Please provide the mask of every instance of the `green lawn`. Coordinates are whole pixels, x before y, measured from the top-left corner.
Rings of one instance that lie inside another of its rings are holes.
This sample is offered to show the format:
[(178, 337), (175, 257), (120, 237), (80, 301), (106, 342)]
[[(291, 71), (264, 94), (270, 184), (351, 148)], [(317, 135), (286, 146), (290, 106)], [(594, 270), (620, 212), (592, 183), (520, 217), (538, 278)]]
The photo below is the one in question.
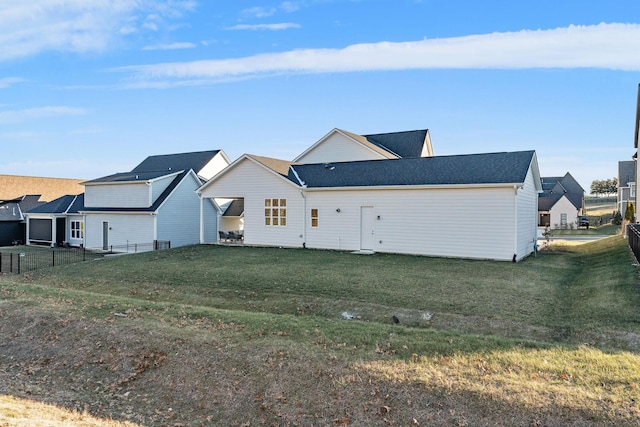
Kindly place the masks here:
[[(358, 255), (343, 252), (269, 248), (198, 246), (109, 258), (37, 271), (27, 276), (0, 276), (0, 316), (14, 319), (0, 327), (0, 339), (12, 343), (0, 351), (0, 383), (5, 380), (4, 393), (68, 406), (69, 393), (97, 416), (138, 422), (145, 425), (323, 425), (638, 425), (640, 414), (640, 291), (637, 266), (623, 238), (615, 236), (558, 252), (543, 252), (517, 263), (436, 258), (384, 254)], [(127, 405), (133, 405), (143, 415), (127, 417)], [(47, 389), (52, 380), (63, 386), (59, 392)], [(35, 374), (19, 374), (42, 364), (48, 360)], [(120, 396), (140, 396), (134, 403)], [(344, 312), (357, 317), (353, 320), (343, 320)]]

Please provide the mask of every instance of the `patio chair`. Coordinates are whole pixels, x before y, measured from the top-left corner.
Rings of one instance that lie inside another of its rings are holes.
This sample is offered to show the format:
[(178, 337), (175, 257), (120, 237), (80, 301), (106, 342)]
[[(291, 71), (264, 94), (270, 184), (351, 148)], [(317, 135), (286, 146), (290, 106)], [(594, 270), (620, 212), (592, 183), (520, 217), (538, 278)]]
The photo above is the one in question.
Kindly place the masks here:
[(228, 241), (230, 238), (229, 234), (228, 234), (223, 231), (218, 231), (219, 235), (220, 241)]
[(228, 234), (228, 236), (231, 241), (235, 241), (238, 240), (238, 235), (233, 231), (229, 231)]

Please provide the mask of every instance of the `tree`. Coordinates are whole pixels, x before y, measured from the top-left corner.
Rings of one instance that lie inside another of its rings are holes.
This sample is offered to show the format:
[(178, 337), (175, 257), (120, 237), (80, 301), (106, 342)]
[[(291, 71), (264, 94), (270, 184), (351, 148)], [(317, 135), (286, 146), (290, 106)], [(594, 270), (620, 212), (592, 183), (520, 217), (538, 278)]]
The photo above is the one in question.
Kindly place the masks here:
[(627, 201), (627, 203), (624, 219), (630, 222), (634, 222), (635, 220), (635, 208), (634, 204), (630, 201)]
[(607, 195), (616, 194), (618, 189), (618, 185), (617, 178), (614, 178), (602, 180), (593, 180), (590, 189), (590, 193), (597, 196), (602, 195)]

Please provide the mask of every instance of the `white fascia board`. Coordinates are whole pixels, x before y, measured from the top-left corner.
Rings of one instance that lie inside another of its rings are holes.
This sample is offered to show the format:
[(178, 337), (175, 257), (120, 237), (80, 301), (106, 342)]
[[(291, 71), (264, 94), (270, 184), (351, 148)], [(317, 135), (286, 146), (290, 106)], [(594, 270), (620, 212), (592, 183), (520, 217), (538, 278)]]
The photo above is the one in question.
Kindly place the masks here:
[(293, 186), (297, 188), (301, 188), (301, 187), (275, 171), (256, 160), (247, 154), (243, 154), (243, 155), (222, 171), (204, 184), (199, 188), (195, 190), (201, 197), (203, 190), (207, 188), (210, 184), (214, 182), (222, 176), (230, 172), (234, 168), (243, 160), (247, 160), (262, 168), (275, 176), (280, 179)]
[(102, 215), (146, 215), (151, 216), (156, 215), (156, 211), (147, 211), (143, 212), (129, 211), (79, 211), (78, 215), (104, 214)]
[(489, 188), (489, 189), (523, 187), (524, 183), (498, 183), (496, 184), (450, 184), (428, 185), (397, 185), (393, 186), (389, 185), (385, 186), (364, 186), (342, 187), (322, 187), (304, 188), (304, 192), (323, 191), (363, 191), (386, 190), (390, 191), (403, 190), (428, 189), (470, 189)]

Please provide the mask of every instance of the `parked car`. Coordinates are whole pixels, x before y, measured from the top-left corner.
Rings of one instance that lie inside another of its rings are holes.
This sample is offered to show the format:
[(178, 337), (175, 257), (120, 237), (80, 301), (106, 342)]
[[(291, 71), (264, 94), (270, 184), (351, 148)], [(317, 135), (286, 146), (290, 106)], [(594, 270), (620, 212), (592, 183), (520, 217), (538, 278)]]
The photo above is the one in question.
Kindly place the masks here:
[(586, 227), (588, 230), (590, 223), (589, 225), (589, 220), (587, 216), (580, 216), (578, 219), (578, 227)]

